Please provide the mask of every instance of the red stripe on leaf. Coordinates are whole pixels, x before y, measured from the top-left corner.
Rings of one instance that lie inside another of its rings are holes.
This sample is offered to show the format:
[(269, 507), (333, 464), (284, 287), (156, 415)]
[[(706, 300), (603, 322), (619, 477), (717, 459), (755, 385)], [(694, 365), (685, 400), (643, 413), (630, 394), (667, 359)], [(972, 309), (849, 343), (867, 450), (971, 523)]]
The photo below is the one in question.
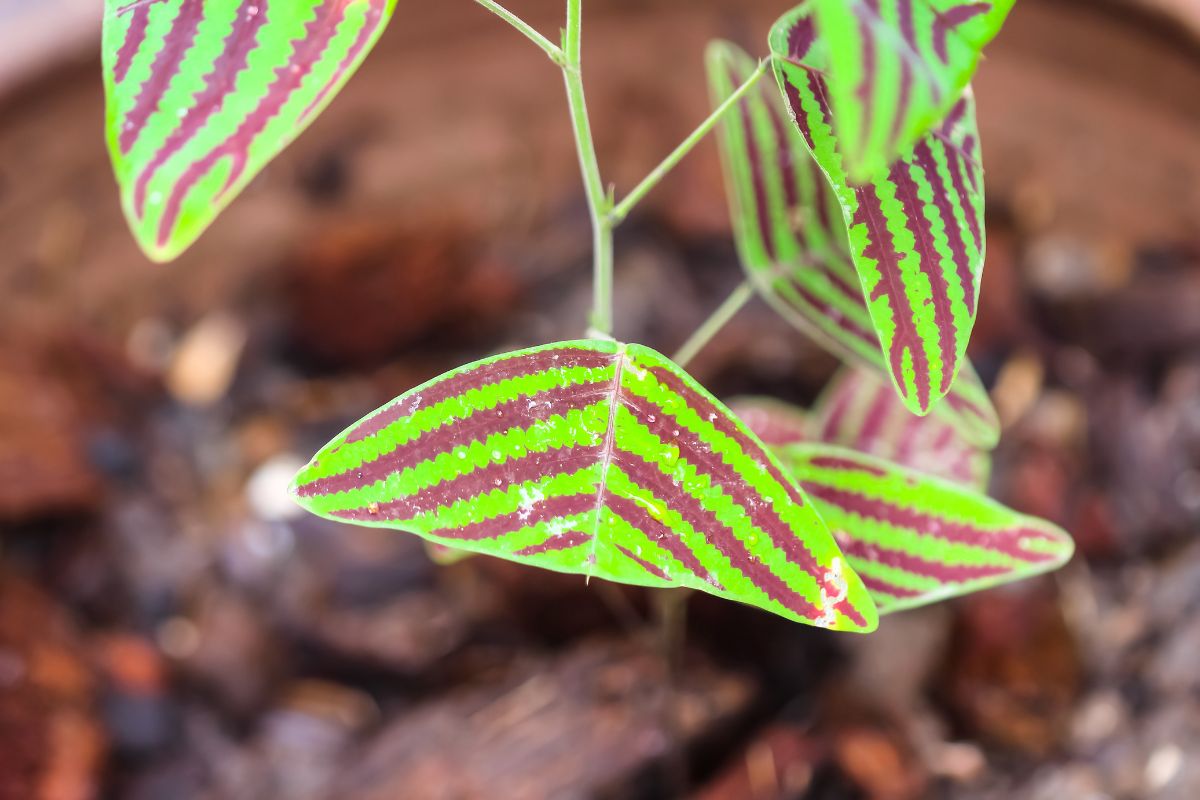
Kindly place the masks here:
[(812, 481), (805, 481), (805, 490), (814, 497), (859, 517), (914, 531), (922, 535), (1002, 553), (1012, 558), (1032, 563), (1055, 560), (1056, 555), (1026, 550), (1022, 545), (1022, 539), (1054, 540), (1053, 536), (1047, 532), (1029, 528), (1013, 530), (989, 530), (904, 507), (885, 501)]
[(624, 546), (616, 545), (616, 549), (626, 557), (643, 568), (648, 573), (661, 580), (670, 580), (669, 576), (663, 571), (650, 562), (642, 558)]
[(556, 475), (576, 473), (596, 464), (600, 457), (600, 449), (596, 448), (564, 448), (536, 453), (508, 462), (489, 464), (482, 468), (457, 476), (450, 480), (426, 488), (415, 494), (381, 504), (360, 508), (366, 515), (359, 518), (398, 522), (409, 521), (418, 516), (448, 507), (465, 498), (470, 498), (496, 491), (505, 491), (511, 486), (547, 479)]
[(900, 550), (892, 549), (869, 543), (847, 536), (837, 538), (843, 551), (848, 557), (903, 571), (919, 577), (935, 580), (940, 583), (963, 583), (1003, 575), (1012, 571), (1009, 565), (955, 565), (925, 559)]
[(701, 418), (709, 422), (714, 429), (734, 441), (743, 453), (759, 462), (760, 466), (777, 482), (783, 487), (794, 504), (802, 506), (806, 503), (791, 479), (787, 477), (768, 459), (760, 446), (735, 425), (732, 419), (723, 414), (710, 414), (711, 402), (701, 396), (681, 380), (664, 368), (654, 367), (649, 371), (661, 385), (684, 399), (689, 408)]
[(552, 534), (543, 542), (515, 551), (514, 555), (526, 557), (567, 550), (582, 546), (590, 542), (593, 537), (589, 534), (573, 530), (562, 533)]
[(240, 9), (222, 49), (221, 54), (205, 77), (205, 88), (195, 99), (195, 105), (141, 172), (135, 185), (134, 208), (139, 217), (144, 215), (147, 189), (159, 170), (202, 130), (211, 118), (223, 108), (226, 99), (235, 92), (238, 77), (248, 66), (249, 55), (258, 46), (257, 35), (267, 22), (268, 0), (254, 0), (251, 4)]
[(422, 463), (433, 454), (449, 452), (455, 448), (483, 442), (490, 436), (501, 434), (513, 429), (515, 419), (528, 427), (571, 411), (580, 411), (601, 401), (611, 393), (611, 387), (605, 383), (590, 383), (560, 387), (535, 395), (519, 397), (490, 409), (478, 411), (467, 418), (428, 431), (370, 461), (336, 474), (317, 479), (297, 487), (298, 496), (305, 497), (336, 493), (370, 485)]
[(880, 477), (884, 477), (888, 474), (886, 470), (864, 462), (851, 459), (832, 456), (815, 456), (808, 462), (814, 467), (836, 471), (843, 471), (860, 472)]
[(344, 14), (344, 0), (325, 0), (305, 28), (305, 35), (295, 45), (289, 61), (275, 70), (276, 79), (268, 86), (265, 96), (254, 110), (247, 115), (234, 133), (219, 146), (195, 162), (183, 173), (166, 200), (158, 231), (158, 246), (166, 246), (179, 219), (183, 202), (189, 192), (221, 162), (228, 159), (229, 166), (228, 175), (218, 195), (218, 200), (236, 184), (245, 173), (253, 144), (311, 73), (337, 33), (337, 24), (330, 19), (335, 14)]
[(860, 574), (861, 581), (867, 589), (874, 595), (884, 595), (899, 599), (909, 599), (921, 596), (923, 592), (899, 586), (890, 582), (865, 574)]
[[(768, 535), (777, 548), (785, 553), (789, 561), (815, 577), (820, 578), (821, 569), (801, 540), (771, 505), (765, 505), (743, 477), (695, 434), (683, 427), (663, 409), (641, 397), (627, 396), (624, 404), (660, 440), (677, 444), (697, 473), (704, 476), (727, 497), (740, 506), (753, 524)], [(746, 455), (762, 464), (767, 461), (764, 454), (747, 439), (741, 448)], [(779, 481), (787, 488), (788, 482)], [(682, 491), (676, 486), (674, 493)]]
[(379, 433), (392, 424), (410, 416), (422, 407), (432, 406), (474, 390), (506, 381), (531, 376), (553, 369), (572, 369), (576, 368), (597, 369), (611, 366), (618, 356), (611, 353), (601, 353), (575, 348), (552, 348), (497, 361), (461, 372), (444, 379), (399, 403), (387, 406), (351, 430), (345, 438), (345, 442), (354, 443)]
[[(349, 48), (332, 76), (300, 115), (301, 124), (305, 123), (325, 100), (333, 89), (344, 77), (355, 61), (361, 56), (383, 17), (386, 4), (381, 0), (365, 0), (368, 4), (364, 21), (355, 40)], [(353, 2), (364, 2), (364, 0), (338, 0), (341, 8)]]
[[(460, 541), (480, 541), (494, 539), (535, 525), (569, 517), (579, 517), (594, 511), (595, 494), (589, 493), (546, 498), (531, 504), (527, 507), (511, 513), (497, 516), (459, 527), (431, 531), (429, 535), (439, 538)], [(370, 517), (347, 516), (339, 512), (333, 515), (345, 519), (361, 521)]]
[[(659, 546), (689, 571), (702, 580), (710, 582), (705, 568), (683, 541), (680, 536), (659, 520), (650, 515), (641, 504), (628, 498), (608, 492), (606, 496), (606, 505), (610, 512), (641, 532), (652, 542)], [(676, 487), (675, 493), (681, 491)], [(643, 490), (649, 488), (642, 485)]]
[[(921, 140), (914, 149), (915, 163), (923, 172), (933, 191), (933, 199), (943, 223), (944, 229), (969, 313), (974, 314), (976, 305), (975, 277), (972, 271), (965, 243), (944, 183), (927, 140)], [(964, 214), (969, 218), (974, 219), (973, 207), (968, 205), (963, 207)], [(951, 152), (946, 154), (948, 160), (954, 160), (954, 154)]]
[(658, 496), (668, 496), (673, 498), (673, 508), (691, 528), (701, 534), (735, 569), (746, 577), (768, 597), (799, 616), (812, 620), (821, 618), (822, 610), (802, 596), (794, 592), (764, 564), (753, 557), (733, 531), (687, 492), (681, 491), (673, 483), (656, 465), (646, 461), (638, 455), (618, 450), (613, 455), (612, 463), (623, 471), (630, 480)]
[(145, 41), (152, 4), (148, 2), (132, 3), (115, 11), (117, 15), (123, 15), (132, 11), (132, 16), (122, 45), (118, 52), (114, 66), (114, 82), (121, 83), (125, 79), (137, 54)]
[(183, 0), (178, 15), (165, 37), (150, 69), (149, 77), (143, 85), (132, 110), (127, 114), (118, 138), (122, 153), (127, 154), (134, 146), (150, 118), (157, 110), (172, 81), (178, 73), (182, 61), (193, 45), (204, 13), (204, 0)]
[(920, 335), (916, 328), (913, 313), (899, 269), (900, 256), (895, 248), (878, 195), (873, 186), (862, 186), (855, 190), (859, 203), (853, 222), (867, 227), (868, 243), (863, 252), (863, 257), (873, 259), (881, 276), (870, 297), (872, 301), (885, 298), (891, 311), (895, 330), (888, 356), (892, 374), (896, 377), (901, 391), (906, 394), (909, 390), (904, 381), (904, 353), (908, 352), (912, 363), (918, 403), (923, 410), (929, 408), (931, 397), (928, 362)]
[[(957, 354), (954, 316), (946, 278), (941, 269), (939, 256), (933, 240), (932, 224), (924, 212), (924, 204), (919, 196), (919, 189), (911, 173), (911, 166), (902, 161), (898, 161), (891, 166), (889, 178), (896, 188), (897, 196), (904, 209), (905, 224), (914, 239), (914, 250), (921, 271), (929, 283), (930, 299), (934, 313), (934, 323), (937, 330), (942, 362), (940, 393), (944, 394), (951, 386)], [(911, 308), (911, 304), (907, 303), (905, 307)]]
[(943, 12), (934, 11), (933, 42), (936, 54), (943, 63), (948, 63), (949, 57), (947, 45), (948, 37), (953, 30), (975, 17), (991, 10), (992, 6), (991, 2), (979, 2), (955, 7)]

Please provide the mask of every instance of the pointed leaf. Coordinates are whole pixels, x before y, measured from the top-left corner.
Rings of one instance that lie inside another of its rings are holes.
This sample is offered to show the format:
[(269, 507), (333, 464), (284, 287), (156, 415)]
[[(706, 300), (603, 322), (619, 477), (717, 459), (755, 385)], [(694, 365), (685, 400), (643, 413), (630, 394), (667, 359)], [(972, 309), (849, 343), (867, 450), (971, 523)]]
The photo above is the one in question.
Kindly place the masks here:
[(823, 445), (794, 445), (779, 453), (811, 498), (876, 601), (880, 613), (888, 613), (979, 590), (1056, 569), (1070, 559), (1074, 545), (1068, 534), (1047, 522), (1022, 515), (982, 496), (954, 484), (846, 449)]
[(840, 148), (852, 181), (865, 182), (912, 148), (950, 111), (974, 74), (982, 48), (998, 33), (1015, 0), (813, 0), (817, 29), (829, 52), (827, 82)]
[(108, 140), (126, 216), (139, 243), (151, 259), (168, 261), (184, 251), (256, 174), (322, 112), (370, 50), (393, 13), (396, 0), (105, 0), (103, 43)]
[(972, 99), (968, 89), (939, 126), (917, 144), (908, 157), (897, 161), (870, 182), (854, 186), (849, 182), (837, 147), (825, 76), (828, 66), (826, 44), (817, 39), (808, 6), (802, 6), (777, 22), (770, 35), (777, 76), (804, 140), (835, 188), (850, 235), (850, 249), (890, 370), (901, 396), (915, 413), (924, 414), (949, 390), (962, 363), (974, 320), (984, 252), (982, 171), (977, 158), (978, 140)]
[(795, 620), (842, 630), (867, 631), (875, 626), (874, 608), (859, 579), (848, 569), (823, 523), (776, 460), (730, 412), (672, 362), (648, 348), (605, 341), (581, 341), (549, 345), (490, 358), (453, 371), (405, 394), (338, 436), (298, 475), (293, 492), (304, 507), (327, 518), (410, 531), (441, 545), (492, 555), (553, 570), (648, 586), (686, 586), (760, 607)]
[[(849, 243), (837, 196), (796, 128), (779, 93), (765, 86), (747, 93), (738, 108), (725, 116), (718, 132), (736, 242), (743, 265), (754, 286), (781, 315), (843, 361), (868, 365), (886, 374), (888, 365), (850, 255)], [(999, 440), (999, 423), (984, 387), (966, 362), (945, 401), (934, 406), (934, 412), (947, 418), (971, 441), (990, 448)], [(708, 50), (708, 71), (713, 103), (719, 105), (754, 72), (756, 62), (734, 45), (717, 41)]]
[(812, 412), (809, 433), (811, 440), (844, 447), (891, 461), (908, 468), (940, 477), (975, 490), (986, 491), (992, 461), (988, 452), (968, 442), (947, 422), (937, 415), (919, 417), (910, 413), (899, 400), (892, 388), (874, 371), (844, 367), (830, 382)]

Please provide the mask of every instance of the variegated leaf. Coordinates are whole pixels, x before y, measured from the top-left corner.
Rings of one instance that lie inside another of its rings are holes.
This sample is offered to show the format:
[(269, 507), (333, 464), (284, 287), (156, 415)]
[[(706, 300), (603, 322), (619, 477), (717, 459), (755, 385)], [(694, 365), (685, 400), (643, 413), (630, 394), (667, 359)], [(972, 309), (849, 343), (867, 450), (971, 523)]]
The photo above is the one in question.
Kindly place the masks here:
[(647, 348), (606, 341), (579, 341), (549, 345), (490, 358), (453, 371), (407, 393), (339, 435), (297, 477), (293, 493), (307, 509), (332, 519), (410, 531), (440, 545), (497, 556), (553, 570), (652, 587), (686, 586), (766, 609), (791, 619), (840, 630), (868, 631), (877, 624), (870, 596), (844, 561), (820, 518), (771, 454), (727, 409), (669, 360)]
[(396, 0), (105, 0), (103, 42), (108, 141), (126, 215), (138, 241), (151, 259), (169, 261), (188, 247), (252, 178), (323, 110), (371, 49), (392, 15)]
[[(719, 133), (734, 232), (740, 258), (753, 285), (779, 313), (845, 362), (864, 364), (885, 373), (889, 370), (853, 264), (838, 198), (809, 151), (777, 91), (762, 86), (746, 94), (736, 110), (724, 116)], [(965, 362), (945, 401), (934, 406), (934, 412), (947, 418), (971, 441), (990, 448), (999, 440), (999, 423), (985, 389), (969, 364)], [(736, 46), (718, 41), (709, 47), (707, 63), (713, 104), (719, 105), (754, 72), (755, 62)]]
[(996, 36), (1013, 5), (1012, 0), (813, 0), (817, 28), (828, 54), (827, 82), (839, 143), (851, 180), (866, 182), (912, 148), (949, 112), (973, 76), (983, 47)]
[(955, 484), (849, 450), (825, 445), (804, 444), (777, 451), (817, 507), (874, 598), (881, 614), (930, 603), (1056, 569), (1071, 557), (1074, 543), (1065, 532), (1045, 521), (1021, 515), (985, 497)]
[(865, 184), (851, 184), (837, 145), (826, 80), (830, 68), (828, 44), (817, 37), (811, 3), (804, 3), (781, 19), (772, 29), (771, 44), (777, 76), (794, 119), (806, 143), (837, 194), (849, 232), (850, 250), (893, 380), (909, 408), (922, 415), (949, 391), (963, 362), (974, 319), (984, 255), (983, 188), (973, 102), (968, 89), (942, 121), (903, 158)]
[(992, 459), (987, 451), (966, 441), (947, 421), (936, 415), (920, 417), (911, 414), (897, 398), (892, 388), (874, 371), (844, 367), (826, 388), (811, 414), (809, 436), (811, 440), (845, 447), (894, 462), (902, 466), (941, 477), (975, 490), (986, 491)]
[[(770, 448), (781, 447), (809, 440), (812, 423), (807, 413), (802, 409), (785, 402), (769, 397), (739, 397), (728, 401), (728, 409), (764, 444)], [(425, 548), (430, 560), (439, 565), (449, 565), (455, 563), (472, 554), (426, 541)]]

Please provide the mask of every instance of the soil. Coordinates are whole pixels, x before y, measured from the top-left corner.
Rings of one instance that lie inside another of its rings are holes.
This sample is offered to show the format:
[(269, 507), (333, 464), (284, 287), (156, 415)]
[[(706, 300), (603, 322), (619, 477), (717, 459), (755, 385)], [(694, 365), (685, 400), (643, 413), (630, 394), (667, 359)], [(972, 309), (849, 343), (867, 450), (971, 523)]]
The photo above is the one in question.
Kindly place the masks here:
[[(103, 145), (98, 63), (68, 63), (0, 99), (0, 743), (0, 799), (165, 798), (864, 798), (1196, 798), (1200, 782), (1200, 252), (1200, 43), (1182, 22), (1123, 3), (1021, 0), (976, 79), (988, 173), (989, 251), (973, 355), (1006, 424), (991, 490), (1002, 501), (1065, 526), (1081, 552), (1061, 574), (888, 619), (872, 637), (837, 637), (704, 597), (690, 603), (686, 646), (673, 671), (663, 662), (650, 594), (480, 559), (435, 568), (413, 537), (330, 524), (298, 513), (281, 494), (295, 466), (349, 422), (427, 377), (490, 352), (579, 335), (589, 299), (588, 229), (558, 76), (541, 53), (465, 0), (406, 9), (339, 100), (176, 265), (154, 267), (139, 255), (122, 222)], [(754, 47), (783, 6), (768, 0), (610, 2), (589, 10), (587, 82), (605, 176), (626, 190), (704, 117), (703, 44), (717, 35)], [(739, 280), (714, 147), (707, 142), (640, 207), (618, 238), (618, 336), (671, 351)], [(837, 364), (756, 302), (694, 364), (693, 373), (721, 396), (763, 392), (810, 403)], [(512, 4), (545, 32), (559, 25), (557, 0)], [(1187, 15), (1187, 4), (1158, 0), (1146, 6)]]

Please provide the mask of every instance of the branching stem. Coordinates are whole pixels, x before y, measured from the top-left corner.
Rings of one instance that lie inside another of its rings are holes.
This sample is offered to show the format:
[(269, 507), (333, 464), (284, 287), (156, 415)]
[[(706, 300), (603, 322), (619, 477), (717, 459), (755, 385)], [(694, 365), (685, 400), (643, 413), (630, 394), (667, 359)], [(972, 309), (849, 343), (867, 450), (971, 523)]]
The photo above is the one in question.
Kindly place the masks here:
[(494, 0), (475, 0), (479, 5), (492, 12), (515, 28), (529, 39), (547, 54), (552, 61), (560, 65), (564, 64), (565, 56), (562, 48), (555, 44), (519, 17)]
[[(761, 62), (755, 72), (617, 205), (606, 189), (600, 171), (586, 101), (582, 76), (582, 0), (566, 0), (567, 16), (562, 45), (556, 45), (519, 17), (494, 0), (475, 0), (478, 4), (506, 21), (544, 51), (563, 70), (571, 121), (590, 214), (593, 236), (593, 300), (588, 337), (604, 338), (613, 337), (614, 231), (630, 212), (718, 124), (721, 119), (766, 73), (770, 61)], [(744, 283), (685, 344), (675, 361), (685, 365), (751, 297), (753, 291)]]
[(684, 368), (728, 323), (749, 301), (754, 296), (754, 289), (749, 280), (744, 280), (712, 314), (701, 324), (677, 352), (672, 360)]
[(669, 155), (620, 202), (609, 212), (609, 220), (614, 226), (620, 224), (640, 201), (660, 183), (662, 179), (712, 131), (726, 113), (731, 109), (753, 88), (766, 72), (770, 64), (769, 60), (763, 60), (746, 81), (713, 111), (707, 119), (702, 123)]

